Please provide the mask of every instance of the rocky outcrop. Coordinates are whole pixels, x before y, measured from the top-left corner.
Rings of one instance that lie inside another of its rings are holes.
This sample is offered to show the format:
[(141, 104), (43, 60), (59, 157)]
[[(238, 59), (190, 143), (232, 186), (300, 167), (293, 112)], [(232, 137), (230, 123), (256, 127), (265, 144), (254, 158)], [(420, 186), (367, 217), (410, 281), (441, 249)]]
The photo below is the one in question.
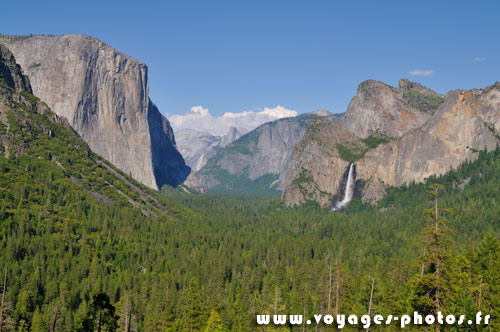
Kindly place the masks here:
[(220, 137), (212, 135), (206, 132), (201, 132), (189, 129), (184, 129), (175, 133), (176, 135), (176, 140), (179, 151), (182, 155), (187, 165), (194, 171), (198, 171), (216, 152), (220, 145)]
[(28, 79), (23, 75), (21, 67), (17, 64), (15, 59), (13, 55), (8, 48), (1, 44), (0, 45), (0, 79), (4, 81), (7, 86), (16, 90), (20, 90), (32, 93), (31, 85)]
[(343, 159), (340, 154), (337, 145), (347, 142), (352, 142), (356, 144), (361, 144), (359, 138), (351, 132), (341, 127), (338, 123), (332, 122), (322, 119), (313, 119), (310, 124), (304, 137), (300, 142), (295, 145), (289, 168), (284, 181), (283, 200), (290, 206), (303, 204), (307, 201), (316, 201), (323, 207), (329, 207), (335, 194), (339, 191), (340, 182), (346, 169), (349, 165), (349, 161)]
[(373, 177), (387, 185), (398, 186), (414, 182), (421, 182), (433, 175), (440, 175), (468, 160), (476, 160), (479, 150), (493, 150), (500, 141), (500, 83), (483, 90), (462, 91), (456, 90), (448, 93), (444, 102), (430, 119), (422, 127), (412, 130), (399, 139), (383, 145), (367, 153), (359, 162), (359, 175), (365, 178)]
[(183, 186), (187, 187), (199, 193), (206, 193), (207, 189), (202, 182), (195, 172), (191, 172), (183, 184)]
[(158, 110), (148, 97), (148, 81), (146, 65), (130, 57), (91, 37), (80, 35), (69, 35), (65, 36), (42, 36), (20, 37), (0, 36), (0, 43), (4, 43), (14, 55), (25, 73), (29, 76), (34, 94), (47, 104), (57, 114), (68, 120), (71, 125), (88, 144), (91, 149), (143, 184), (156, 189), (165, 184), (176, 185), (183, 182), (190, 171), (176, 147), (173, 132), (168, 121)]
[(248, 132), (249, 131), (244, 128), (240, 127), (230, 127), (230, 128), (227, 134), (221, 137), (220, 141), (220, 145), (221, 147), (225, 147), (239, 138)]
[[(480, 90), (465, 91), (455, 90), (447, 94), (437, 108), (427, 110), (427, 119), (423, 124), (403, 132), (392, 131), (396, 138), (388, 139), (384, 135), (378, 136), (373, 133), (391, 134), (388, 128), (408, 128), (415, 125), (407, 126), (401, 123), (401, 118), (394, 116), (380, 128), (371, 124), (365, 126), (360, 122), (358, 132), (350, 127), (349, 120), (342, 119), (339, 125), (327, 122), (311, 122), (305, 137), (296, 147), (286, 179), (283, 197), (288, 205), (297, 205), (313, 199), (326, 207), (338, 188), (339, 182), (348, 162), (356, 162), (357, 178), (363, 182), (362, 199), (366, 202), (380, 200), (385, 194), (385, 187), (422, 182), (431, 176), (440, 175), (468, 160), (475, 160), (480, 150), (493, 150), (500, 142), (500, 82), (493, 86)], [(415, 91), (421, 95), (432, 94), (428, 89), (408, 81), (400, 81), (399, 91)], [(419, 98), (414, 97), (411, 103), (423, 105)], [(388, 95), (387, 88), (378, 91), (384, 96)], [(372, 95), (373, 100), (386, 98)], [(393, 115), (400, 111), (392, 110)], [(371, 83), (379, 87), (379, 83)], [(362, 115), (356, 121), (361, 121)]]
[(361, 137), (365, 138), (375, 134), (382, 134), (391, 137), (400, 137), (405, 133), (414, 128), (420, 127), (431, 115), (442, 101), (442, 96), (428, 89), (417, 83), (402, 79), (399, 82), (399, 88), (392, 87), (382, 82), (371, 80), (365, 81), (359, 85), (356, 95), (351, 101), (345, 114), (341, 121), (342, 126), (346, 129), (356, 133)]
[[(197, 174), (204, 186), (209, 189), (218, 186), (220, 190), (237, 191), (244, 191), (250, 182), (256, 182), (263, 181), (262, 186), (266, 190), (282, 190), (285, 180), (285, 175), (288, 168), (295, 144), (301, 140), (305, 133), (310, 120), (322, 116), (315, 114), (304, 114), (296, 117), (281, 119), (264, 124), (246, 134), (217, 152)], [(341, 116), (323, 112), (325, 117), (333, 121)]]
[(246, 129), (239, 127), (231, 127), (226, 135), (222, 136), (215, 136), (205, 132), (201, 132), (190, 129), (185, 129), (181, 130), (176, 133), (176, 139), (177, 145), (188, 166), (194, 171), (200, 170), (210, 158), (214, 156), (218, 150), (226, 146), (248, 132)]
[[(12, 155), (18, 156), (25, 155), (30, 145), (37, 134), (42, 133), (50, 137), (54, 137), (54, 133), (47, 123), (38, 123), (35, 125), (29, 117), (27, 113), (37, 113), (47, 120), (55, 124), (61, 124), (70, 127), (66, 120), (53, 113), (45, 103), (30, 93), (32, 92), (29, 78), (25, 76), (13, 55), (4, 45), (0, 44), (0, 153), (8, 158)], [(24, 130), (19, 130), (18, 121), (25, 127)], [(71, 134), (77, 135), (72, 129)], [(14, 129), (11, 125), (16, 122)]]

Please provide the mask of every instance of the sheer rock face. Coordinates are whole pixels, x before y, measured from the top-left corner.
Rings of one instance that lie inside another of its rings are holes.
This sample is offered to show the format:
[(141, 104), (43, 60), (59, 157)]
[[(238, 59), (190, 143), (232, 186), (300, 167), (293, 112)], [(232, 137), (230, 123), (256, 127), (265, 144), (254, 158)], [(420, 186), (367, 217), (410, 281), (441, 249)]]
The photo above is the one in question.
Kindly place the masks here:
[(190, 172), (176, 148), (173, 132), (168, 121), (148, 98), (147, 66), (132, 58), (91, 37), (80, 35), (68, 35), (66, 36), (43, 36), (21, 37), (0, 36), (0, 42), (7, 46), (30, 79), (34, 94), (47, 104), (57, 114), (67, 119), (71, 125), (89, 145), (91, 149), (143, 184), (156, 189), (165, 184), (176, 185), (183, 182)]
[(206, 164), (209, 159), (215, 155), (217, 151), (231, 143), (248, 132), (245, 128), (235, 127), (231, 127), (226, 135), (222, 136), (217, 136), (204, 132), (197, 131), (190, 129), (184, 129), (177, 132), (176, 137), (177, 145), (188, 166), (194, 171), (198, 171)]
[[(463, 91), (457, 90), (449, 92), (441, 103), (436, 97), (434, 105), (439, 101), (439, 107), (427, 115), (427, 120), (421, 125), (402, 133), (392, 132), (400, 136), (369, 150), (365, 150), (356, 161), (358, 179), (364, 180), (365, 186), (362, 195), (363, 201), (377, 201), (385, 195), (385, 186), (399, 186), (413, 182), (422, 182), (431, 176), (443, 174), (468, 160), (476, 160), (479, 150), (493, 150), (500, 141), (500, 82), (495, 85), (481, 90)], [(341, 174), (348, 163), (340, 157), (337, 143), (350, 147), (360, 146), (364, 138), (377, 131), (375, 126), (372, 132), (362, 129), (363, 123), (359, 123), (360, 131), (352, 130), (343, 119), (340, 126), (324, 121), (313, 136), (312, 122), (303, 140), (297, 144), (287, 176), (283, 197), (288, 205), (299, 205), (309, 199), (317, 201), (323, 206), (328, 206), (328, 198), (336, 193)], [(385, 128), (396, 127), (400, 119), (393, 117), (386, 125), (378, 132), (384, 132)], [(426, 94), (425, 88), (418, 86), (419, 90)], [(350, 128), (351, 137), (344, 132)], [(301, 186), (302, 192), (297, 184), (305, 181)], [(385, 88), (380, 93), (386, 94)]]
[(383, 134), (390, 137), (400, 137), (409, 130), (419, 127), (428, 119), (443, 97), (417, 83), (402, 79), (399, 83), (399, 87), (395, 88), (379, 81), (369, 80), (364, 82), (359, 85), (356, 95), (351, 101), (344, 117), (342, 118), (341, 123), (344, 128), (351, 131), (364, 138), (376, 134)]
[(386, 185), (397, 186), (413, 182), (421, 182), (433, 175), (440, 175), (445, 173), (451, 168), (455, 168), (467, 160), (476, 160), (479, 150), (493, 150), (500, 141), (500, 83), (483, 90), (462, 91), (456, 90), (447, 94), (444, 102), (435, 113), (422, 127), (412, 130), (399, 139), (380, 146), (369, 152), (359, 161), (358, 174), (365, 178), (371, 176), (375, 177)]
[(193, 171), (197, 171), (216, 153), (216, 149), (220, 146), (220, 137), (212, 135), (206, 132), (201, 132), (189, 129), (184, 129), (176, 132), (176, 141), (180, 152), (184, 158), (187, 164)]
[(249, 175), (250, 180), (254, 180), (266, 174), (282, 174), (282, 171), (287, 169), (293, 150), (294, 145), (304, 136), (307, 126), (301, 126), (300, 122), (290, 121), (285, 120), (283, 121), (278, 121), (274, 124), (266, 124), (260, 127), (259, 134), (255, 154), (250, 162)]

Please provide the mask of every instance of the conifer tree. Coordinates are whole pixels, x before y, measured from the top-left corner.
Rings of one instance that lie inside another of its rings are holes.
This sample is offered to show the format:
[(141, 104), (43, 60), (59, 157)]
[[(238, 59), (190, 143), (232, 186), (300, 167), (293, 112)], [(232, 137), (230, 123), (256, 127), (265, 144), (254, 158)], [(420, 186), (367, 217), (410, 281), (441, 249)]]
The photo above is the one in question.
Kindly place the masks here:
[(2, 289), (0, 307), (0, 332), (5, 332), (14, 330), (15, 326), (15, 322), (13, 319), (11, 314), (12, 312), (11, 304), (8, 301), (6, 297), (7, 291), (7, 269), (5, 269), (3, 281), (2, 285)]
[(181, 331), (186, 332), (200, 331), (206, 323), (206, 319), (203, 307), (202, 295), (200, 287), (198, 281), (193, 277), (192, 277), (186, 290), (183, 298), (182, 309), (181, 307), (182, 312), (180, 324)]
[(47, 331), (47, 327), (43, 316), (38, 308), (36, 308), (36, 309), (33, 316), (32, 323), (30, 331), (33, 332), (45, 332)]
[(222, 321), (217, 311), (216, 310), (212, 310), (208, 319), (207, 324), (204, 330), (204, 332), (224, 332), (228, 331), (223, 327)]
[[(433, 199), (434, 208), (425, 210), (428, 217), (428, 224), (424, 229), (422, 233), (423, 240), (421, 249), (423, 254), (419, 265), (422, 267), (413, 285), (414, 291), (412, 302), (414, 309), (420, 313), (426, 315), (430, 314), (435, 315), (439, 312), (444, 312), (443, 300), (446, 296), (445, 292), (449, 290), (447, 283), (446, 277), (449, 261), (449, 248), (451, 244), (451, 240), (448, 236), (449, 230), (446, 226), (446, 220), (442, 212), (451, 213), (451, 209), (440, 208), (438, 203), (439, 193), (444, 187), (439, 184), (434, 184), (429, 187), (429, 193)], [(435, 323), (435, 332), (441, 331), (441, 324)]]
[[(483, 241), (481, 241), (474, 255), (473, 262), (473, 268), (476, 275), (475, 300), (478, 309), (484, 313), (489, 314), (493, 317), (500, 317), (500, 241), (494, 234), (488, 234)], [(492, 331), (496, 331), (500, 329), (500, 322), (496, 319), (492, 319), (489, 326)]]
[(115, 307), (111, 303), (109, 297), (103, 293), (99, 293), (94, 296), (87, 317), (83, 321), (79, 330), (81, 332), (115, 332), (118, 326), (117, 323), (118, 318), (115, 314)]

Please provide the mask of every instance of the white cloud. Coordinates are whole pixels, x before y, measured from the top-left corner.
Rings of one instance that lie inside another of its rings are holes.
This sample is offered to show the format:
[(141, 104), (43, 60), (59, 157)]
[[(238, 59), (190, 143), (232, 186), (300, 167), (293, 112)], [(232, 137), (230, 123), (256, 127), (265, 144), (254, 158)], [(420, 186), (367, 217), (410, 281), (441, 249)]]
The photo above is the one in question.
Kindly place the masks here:
[(242, 127), (251, 130), (266, 122), (272, 121), (286, 117), (293, 117), (297, 115), (296, 111), (286, 109), (279, 105), (273, 108), (265, 108), (260, 111), (244, 111), (237, 113), (227, 112), (220, 116), (212, 116), (209, 111), (201, 106), (193, 106), (190, 111), (183, 115), (174, 115), (168, 116), (174, 131), (182, 130), (187, 128), (199, 131), (205, 131), (211, 134), (221, 136), (226, 134), (231, 126)]
[(435, 74), (434, 70), (420, 70), (416, 69), (416, 70), (409, 71), (409, 74), (413, 76), (421, 76), (428, 77), (434, 74)]
[(483, 62), (487, 60), (487, 58), (485, 57), (476, 57), (471, 60), (474, 62)]

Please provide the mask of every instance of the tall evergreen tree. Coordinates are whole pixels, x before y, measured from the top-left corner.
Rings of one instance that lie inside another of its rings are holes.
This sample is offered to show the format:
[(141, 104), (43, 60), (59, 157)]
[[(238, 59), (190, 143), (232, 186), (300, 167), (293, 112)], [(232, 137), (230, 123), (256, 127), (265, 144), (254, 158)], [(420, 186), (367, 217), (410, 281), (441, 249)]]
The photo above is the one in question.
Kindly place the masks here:
[[(496, 318), (500, 316), (500, 241), (494, 234), (488, 234), (483, 241), (481, 241), (474, 255), (473, 262), (473, 269), (476, 276), (475, 299), (477, 309)], [(500, 330), (500, 321), (493, 318), (489, 326), (492, 331)]]
[(180, 326), (180, 331), (185, 332), (201, 331), (201, 329), (205, 326), (206, 322), (206, 314), (203, 305), (203, 300), (201, 290), (198, 281), (193, 277), (192, 277), (186, 290), (184, 294), (183, 301), (181, 309), (181, 315), (179, 324)]
[(30, 332), (45, 332), (48, 330), (43, 316), (38, 308), (37, 308), (34, 313), (31, 327)]
[(223, 327), (222, 321), (217, 311), (216, 310), (212, 310), (208, 319), (207, 324), (204, 330), (204, 332), (224, 332), (228, 331)]
[(93, 298), (89, 311), (87, 315), (81, 324), (81, 326), (79, 329), (80, 332), (115, 332), (118, 326), (117, 322), (118, 318), (115, 314), (115, 307), (111, 303), (109, 298), (106, 294), (102, 293), (97, 293)]
[[(450, 213), (451, 209), (440, 208), (438, 203), (439, 193), (444, 187), (439, 184), (432, 184), (429, 188), (428, 193), (433, 197), (433, 208), (424, 210), (428, 217), (428, 224), (424, 229), (422, 233), (422, 257), (420, 261), (421, 270), (414, 283), (414, 295), (412, 299), (412, 304), (415, 310), (425, 315), (436, 315), (444, 309), (443, 300), (446, 296), (445, 292), (449, 290), (447, 283), (446, 277), (449, 261), (449, 252), (451, 240), (448, 236), (449, 230), (446, 226), (446, 219), (443, 215), (443, 212)], [(435, 332), (441, 331), (441, 324), (435, 323)]]

